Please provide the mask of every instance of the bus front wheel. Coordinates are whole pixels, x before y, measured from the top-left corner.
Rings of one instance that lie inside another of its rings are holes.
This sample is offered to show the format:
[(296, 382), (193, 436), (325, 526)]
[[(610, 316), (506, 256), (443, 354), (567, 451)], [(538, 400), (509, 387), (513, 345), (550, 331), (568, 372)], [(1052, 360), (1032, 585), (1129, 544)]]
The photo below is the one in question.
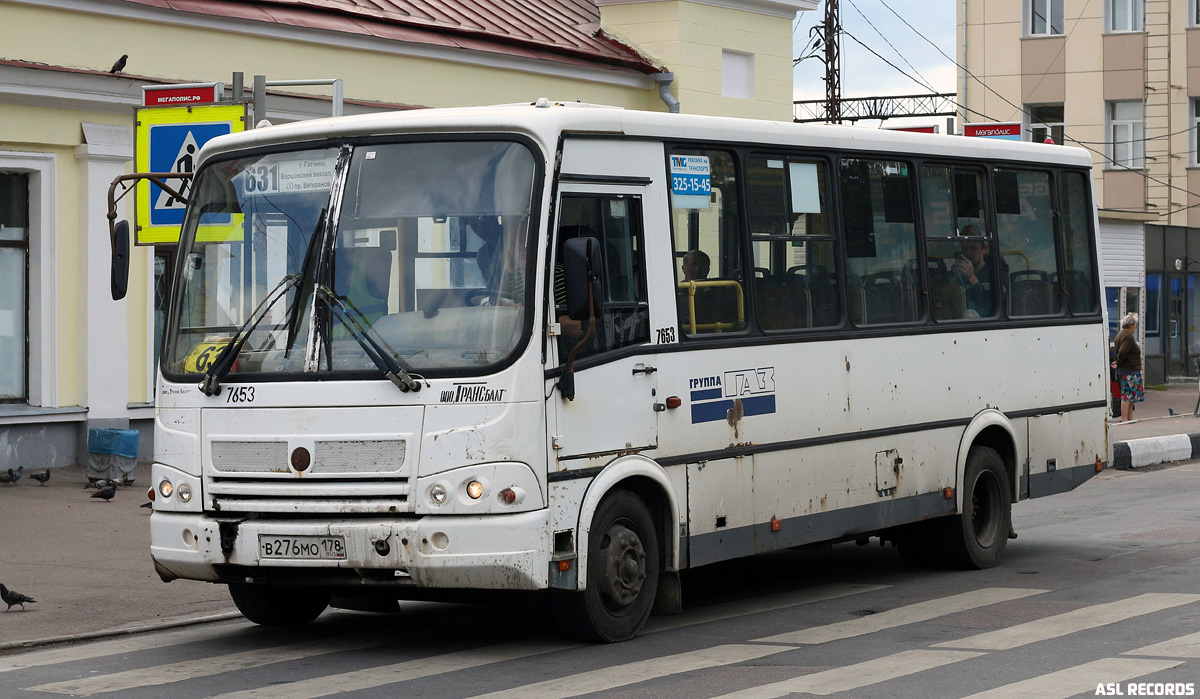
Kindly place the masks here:
[(945, 530), (942, 540), (944, 561), (950, 566), (966, 569), (983, 569), (991, 567), (998, 561), (1006, 546), (1011, 522), (1011, 487), (1003, 459), (993, 448), (977, 446), (969, 451), (962, 487), (963, 503), (962, 514), (944, 519)]
[(560, 626), (571, 635), (602, 642), (618, 642), (634, 637), (645, 623), (653, 607), (661, 566), (656, 528), (650, 513), (643, 500), (631, 491), (615, 490), (603, 499), (594, 515), (588, 539), (586, 587), (582, 592), (567, 594), (558, 599), (554, 609)]
[(294, 626), (306, 624), (316, 619), (327, 607), (331, 598), (331, 592), (318, 588), (284, 588), (261, 584), (233, 583), (228, 586), (230, 594), (238, 610), (251, 622), (265, 626)]

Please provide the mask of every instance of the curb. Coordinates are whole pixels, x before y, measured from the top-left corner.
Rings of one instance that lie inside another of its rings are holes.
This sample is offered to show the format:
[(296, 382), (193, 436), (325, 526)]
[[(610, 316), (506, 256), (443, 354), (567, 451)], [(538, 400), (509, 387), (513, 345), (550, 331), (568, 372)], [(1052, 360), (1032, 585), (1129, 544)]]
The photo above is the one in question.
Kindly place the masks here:
[(1135, 469), (1175, 461), (1182, 461), (1200, 457), (1200, 433), (1191, 433), (1136, 439), (1112, 443), (1113, 453), (1112, 469), (1124, 470)]
[(89, 632), (84, 633), (18, 641), (0, 642), (0, 651), (37, 649), (44, 646), (96, 640), (165, 630), (238, 619), (244, 616), (239, 612), (227, 612), (187, 619)]

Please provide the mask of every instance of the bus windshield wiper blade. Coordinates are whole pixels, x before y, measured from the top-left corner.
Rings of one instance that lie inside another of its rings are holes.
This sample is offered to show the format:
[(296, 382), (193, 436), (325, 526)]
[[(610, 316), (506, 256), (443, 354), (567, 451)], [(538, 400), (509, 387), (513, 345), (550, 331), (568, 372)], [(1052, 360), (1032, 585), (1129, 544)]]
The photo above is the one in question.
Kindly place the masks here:
[(327, 287), (321, 286), (316, 289), (317, 298), (323, 300), (333, 312), (334, 316), (338, 319), (363, 350), (367, 356), (387, 378), (404, 392), (421, 390), (421, 384), (404, 369), (394, 355), (382, 348), (379, 344), (353, 315), (351, 311), (334, 292)]
[(233, 336), (230, 341), (216, 357), (199, 386), (202, 392), (209, 396), (216, 395), (220, 389), (220, 382), (230, 371), (239, 353), (251, 334), (278, 300), (286, 295), (287, 291), (300, 282), (302, 274), (284, 276), (277, 285), (262, 301)]

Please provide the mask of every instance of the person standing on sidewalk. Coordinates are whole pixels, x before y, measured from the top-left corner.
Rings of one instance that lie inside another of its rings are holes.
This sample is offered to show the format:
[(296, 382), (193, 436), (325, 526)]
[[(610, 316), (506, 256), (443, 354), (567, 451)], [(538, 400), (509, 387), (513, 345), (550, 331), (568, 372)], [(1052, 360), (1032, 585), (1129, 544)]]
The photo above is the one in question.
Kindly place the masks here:
[(1138, 315), (1130, 313), (1121, 320), (1121, 329), (1114, 340), (1115, 352), (1115, 360), (1111, 366), (1117, 370), (1121, 393), (1121, 422), (1128, 422), (1132, 419), (1133, 403), (1144, 401), (1144, 391), (1142, 371), (1142, 352), (1135, 339), (1138, 322)]

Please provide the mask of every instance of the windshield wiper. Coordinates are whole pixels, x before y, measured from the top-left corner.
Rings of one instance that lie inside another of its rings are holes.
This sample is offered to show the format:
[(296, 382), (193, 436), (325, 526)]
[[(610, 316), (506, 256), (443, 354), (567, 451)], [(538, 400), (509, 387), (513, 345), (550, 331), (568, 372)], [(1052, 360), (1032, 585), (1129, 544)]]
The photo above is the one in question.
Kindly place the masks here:
[(277, 285), (263, 300), (213, 361), (199, 386), (200, 390), (208, 396), (217, 395), (220, 390), (220, 382), (229, 372), (250, 335), (277, 301), (285, 296), (287, 292), (301, 281), (302, 274), (284, 276)]
[[(384, 375), (403, 392), (411, 391), (416, 392), (421, 389), (421, 384), (401, 366), (397, 358), (378, 343), (355, 317), (351, 315), (351, 311), (332, 290), (323, 285), (316, 288), (316, 297), (324, 301), (368, 357)], [(355, 311), (361, 318), (361, 313)]]

